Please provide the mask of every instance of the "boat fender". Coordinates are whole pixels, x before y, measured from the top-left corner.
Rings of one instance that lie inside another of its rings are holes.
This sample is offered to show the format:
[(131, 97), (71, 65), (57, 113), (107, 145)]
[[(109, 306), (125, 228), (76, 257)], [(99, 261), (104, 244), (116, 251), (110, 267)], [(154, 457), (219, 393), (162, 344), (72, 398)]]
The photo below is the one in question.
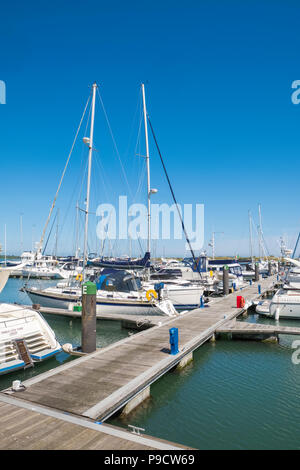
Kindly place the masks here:
[(16, 380), (12, 382), (12, 391), (17, 392), (26, 390), (26, 388), (24, 384), (22, 384), (20, 380)]
[(146, 297), (148, 301), (151, 301), (153, 298), (157, 299), (158, 297), (158, 295), (156, 291), (152, 289), (149, 289), (146, 293)]

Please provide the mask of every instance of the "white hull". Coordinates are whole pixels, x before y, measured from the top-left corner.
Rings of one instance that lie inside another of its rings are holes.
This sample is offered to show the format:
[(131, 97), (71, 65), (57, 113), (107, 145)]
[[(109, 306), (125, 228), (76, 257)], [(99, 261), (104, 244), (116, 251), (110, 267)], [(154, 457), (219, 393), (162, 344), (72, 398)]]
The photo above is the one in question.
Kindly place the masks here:
[(285, 291), (282, 289), (277, 291), (271, 300), (259, 303), (256, 308), (256, 312), (261, 315), (264, 315), (273, 318), (278, 319), (282, 318), (291, 319), (300, 319), (300, 292), (298, 293), (294, 291)]
[[(124, 297), (113, 297), (106, 294), (105, 297), (97, 294), (96, 299), (97, 302), (96, 311), (101, 317), (101, 313), (106, 314), (142, 315), (163, 315), (172, 316), (177, 314), (172, 303), (168, 300), (150, 302), (146, 300), (132, 299)], [(77, 293), (73, 294), (59, 294), (55, 295), (54, 291), (47, 293), (31, 289), (27, 293), (33, 303), (34, 304), (38, 304), (44, 307), (56, 308), (72, 310), (74, 306), (80, 304), (80, 300), (81, 296)]]
[(47, 323), (39, 313), (29, 309), (17, 305), (9, 304), (0, 304), (0, 374), (5, 374), (26, 367), (24, 360), (18, 351), (15, 341), (22, 340), (25, 344), (32, 362), (39, 362), (54, 356), (62, 350), (55, 337), (54, 333)]
[[(184, 283), (181, 281), (164, 281), (163, 296), (171, 301), (174, 306), (176, 310), (184, 310), (193, 309), (199, 307), (201, 297), (204, 293), (204, 289), (202, 285), (199, 285)], [(143, 287), (147, 290), (148, 289), (153, 289), (153, 284), (147, 283), (143, 283)]]

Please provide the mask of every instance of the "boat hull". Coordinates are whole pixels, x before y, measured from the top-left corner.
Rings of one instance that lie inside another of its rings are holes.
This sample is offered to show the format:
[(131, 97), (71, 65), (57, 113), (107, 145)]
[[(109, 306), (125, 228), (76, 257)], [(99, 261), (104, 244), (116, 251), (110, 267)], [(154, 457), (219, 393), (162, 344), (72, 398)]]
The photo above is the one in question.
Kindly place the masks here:
[[(127, 315), (143, 315), (147, 316), (152, 315), (170, 315), (175, 313), (171, 311), (172, 304), (165, 301), (161, 304), (145, 301), (141, 301), (114, 299), (107, 299), (96, 297), (96, 313), (100, 315), (102, 314), (115, 314), (115, 313)], [(73, 307), (79, 304), (82, 296), (76, 295), (67, 295), (59, 294), (57, 296), (40, 291), (26, 290), (27, 293), (33, 304), (38, 304), (44, 307), (64, 309), (69, 310), (73, 310)]]

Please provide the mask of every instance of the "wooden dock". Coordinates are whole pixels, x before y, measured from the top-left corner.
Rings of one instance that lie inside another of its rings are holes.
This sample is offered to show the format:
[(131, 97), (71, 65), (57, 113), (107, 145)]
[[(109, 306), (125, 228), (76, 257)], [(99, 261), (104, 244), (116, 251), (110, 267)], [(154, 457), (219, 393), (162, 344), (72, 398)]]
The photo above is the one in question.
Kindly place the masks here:
[(274, 336), (283, 335), (300, 335), (300, 327), (293, 327), (274, 325), (259, 324), (257, 323), (241, 322), (233, 320), (227, 323), (221, 327), (216, 329), (216, 334), (229, 333), (240, 336), (241, 335), (270, 335)]
[(26, 401), (0, 394), (0, 450), (7, 450), (128, 450), (178, 450), (187, 449), (187, 447), (174, 444), (160, 439), (125, 431), (116, 427), (89, 420), (50, 408), (33, 405)]
[[(70, 416), (83, 420), (95, 420), (103, 422), (118, 411), (128, 412), (150, 395), (150, 385), (176, 366), (183, 365), (191, 359), (193, 351), (215, 335), (216, 331), (222, 331), (226, 325), (244, 312), (258, 296), (262, 295), (275, 284), (276, 275), (255, 283), (239, 292), (235, 292), (223, 298), (215, 299), (207, 306), (170, 318), (162, 317), (161, 324), (131, 336), (100, 350), (72, 361), (24, 382), (25, 389), (21, 392), (15, 392), (9, 389), (0, 393), (0, 403), (8, 399), (14, 399), (36, 411), (41, 408), (49, 410), (64, 416)], [(169, 330), (172, 326), (178, 328), (179, 336), (179, 353), (171, 356), (169, 348)], [(246, 306), (241, 309), (236, 307), (236, 295), (242, 295), (246, 300)], [(1, 430), (6, 431), (1, 421)], [(262, 289), (258, 294), (258, 283)], [(11, 406), (19, 406), (14, 402)]]

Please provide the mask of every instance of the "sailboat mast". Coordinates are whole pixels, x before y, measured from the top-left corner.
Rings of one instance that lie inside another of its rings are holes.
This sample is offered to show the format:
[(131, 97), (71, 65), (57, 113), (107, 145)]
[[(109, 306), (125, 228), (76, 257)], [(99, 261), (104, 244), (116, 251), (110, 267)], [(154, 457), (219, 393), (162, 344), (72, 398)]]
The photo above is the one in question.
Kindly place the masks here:
[(145, 91), (144, 84), (141, 85), (142, 88), (143, 104), (144, 121), (145, 133), (146, 157), (147, 173), (147, 194), (148, 212), (147, 217), (148, 227), (147, 250), (150, 254), (151, 244), (151, 209), (150, 198), (151, 194), (150, 183), (150, 166), (149, 149), (148, 134), (147, 119), (147, 115), (145, 95)]
[(262, 229), (261, 212), (261, 206), (259, 203), (258, 207), (259, 217), (259, 258), (261, 258), (262, 254)]
[(89, 214), (90, 192), (91, 177), (92, 159), (93, 143), (94, 125), (95, 107), (95, 103), (97, 84), (94, 82), (93, 87), (92, 106), (91, 115), (90, 136), (88, 140), (89, 149), (88, 164), (87, 189), (86, 198), (85, 223), (84, 242), (84, 256), (83, 263), (84, 279), (85, 277), (85, 268), (87, 261), (87, 257), (88, 235), (88, 222)]
[(253, 263), (253, 253), (252, 236), (252, 222), (251, 213), (252, 212), (248, 211), (249, 219), (249, 229), (250, 245), (250, 254), (251, 260)]

